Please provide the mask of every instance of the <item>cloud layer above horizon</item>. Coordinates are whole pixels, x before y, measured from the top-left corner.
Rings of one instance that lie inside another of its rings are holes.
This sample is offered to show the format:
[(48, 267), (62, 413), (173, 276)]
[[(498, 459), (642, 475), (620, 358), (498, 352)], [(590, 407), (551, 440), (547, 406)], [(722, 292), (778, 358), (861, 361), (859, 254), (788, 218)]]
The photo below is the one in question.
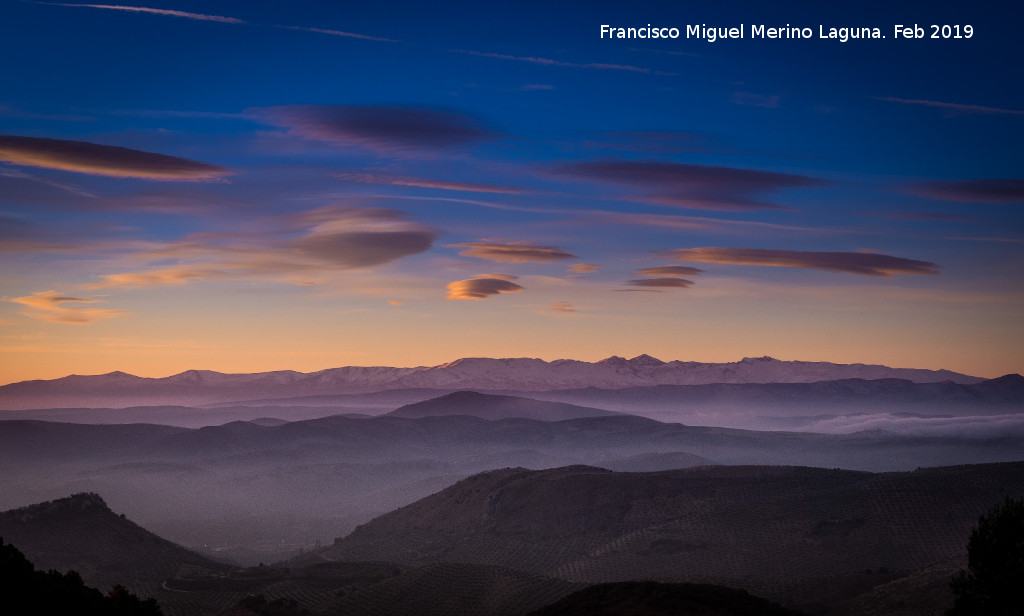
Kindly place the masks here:
[(177, 157), (121, 147), (59, 139), (0, 135), (0, 161), (21, 166), (37, 167), (105, 176), (170, 181), (206, 181), (218, 179), (231, 173), (225, 168)]
[[(0, 115), (0, 347), (8, 351), (7, 371), (24, 377), (138, 365), (150, 373), (207, 365), (224, 371), (364, 365), (436, 364), (462, 355), (591, 358), (649, 353), (715, 362), (756, 355), (954, 369), (983, 376), (1023, 371), (1024, 182), (1017, 152), (1024, 135), (1019, 67), (992, 60), (1017, 56), (1016, 32), (975, 5), (952, 14), (920, 2), (900, 10), (926, 10), (937, 19), (970, 20), (983, 36), (935, 43), (920, 55), (909, 41), (651, 39), (644, 42), (600, 39), (577, 10), (563, 5), (465, 8), (445, 3), (380, 5), (237, 3), (211, 2), (147, 5), (13, 2), (0, 5), (0, 52), (11, 58)], [(620, 8), (621, 18), (684, 24), (695, 17), (682, 6), (642, 1)], [(701, 22), (767, 20), (772, 7), (744, 0), (734, 7), (706, 6)], [(887, 24), (893, 7), (855, 7), (858, 19)]]

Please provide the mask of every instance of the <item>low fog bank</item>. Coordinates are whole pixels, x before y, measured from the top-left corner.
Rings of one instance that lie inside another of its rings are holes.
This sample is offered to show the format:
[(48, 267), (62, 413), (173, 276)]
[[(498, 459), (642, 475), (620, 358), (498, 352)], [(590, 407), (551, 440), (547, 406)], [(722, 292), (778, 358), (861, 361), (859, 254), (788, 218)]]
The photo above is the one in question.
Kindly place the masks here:
[(356, 416), (375, 416), (394, 410), (392, 406), (303, 406), (299, 405), (291, 406), (240, 406), (232, 405), (221, 407), (158, 406), (137, 406), (122, 408), (58, 408), (0, 411), (0, 420), (34, 420), (83, 424), (133, 424), (142, 423), (194, 428), (217, 426), (235, 421), (266, 422), (271, 419), (279, 422), (298, 421), (339, 415)]
[(1024, 449), (1024, 422), (1019, 416), (942, 418), (841, 416), (814, 420), (837, 433), (821, 434), (802, 431), (757, 431), (665, 423), (635, 416), (588, 417), (554, 422), (512, 418), (491, 421), (466, 415), (413, 418), (340, 416), (292, 422), (236, 422), (198, 429), (147, 425), (92, 425), (28, 421), (0, 421), (0, 509), (4, 510), (83, 492), (98, 492), (115, 508), (141, 524), (185, 546), (247, 564), (277, 560), (328, 543), (377, 516), (434, 493), (470, 475), (493, 469), (520, 467), (536, 469), (586, 465), (624, 471), (653, 471), (704, 465), (789, 465), (876, 471), (912, 470), (918, 467), (1021, 460)]
[(902, 436), (938, 437), (972, 439), (988, 439), (1019, 438), (1024, 436), (1024, 414), (983, 414), (962, 416), (934, 415), (880, 411), (872, 413), (771, 416), (757, 415), (753, 409), (736, 409), (729, 412), (700, 412), (656, 411), (642, 412), (637, 415), (668, 423), (680, 423), (685, 425), (768, 431), (792, 431), (827, 434), (850, 434), (862, 431), (883, 431)]

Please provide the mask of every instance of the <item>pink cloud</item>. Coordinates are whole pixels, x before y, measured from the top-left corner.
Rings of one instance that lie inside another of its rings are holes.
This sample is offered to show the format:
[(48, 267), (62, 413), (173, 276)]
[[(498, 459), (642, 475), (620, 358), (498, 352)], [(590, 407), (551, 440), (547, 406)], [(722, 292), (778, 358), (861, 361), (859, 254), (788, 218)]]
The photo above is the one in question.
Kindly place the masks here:
[(67, 296), (57, 291), (50, 291), (36, 292), (29, 296), (13, 298), (6, 301), (20, 304), (30, 309), (21, 314), (34, 319), (57, 323), (72, 324), (86, 324), (123, 316), (129, 313), (123, 310), (103, 309), (78, 306), (83, 303), (96, 303), (100, 300)]
[(473, 300), (485, 299), (490, 296), (505, 293), (518, 293), (523, 291), (524, 287), (511, 281), (516, 277), (503, 275), (497, 278), (492, 275), (485, 275), (481, 277), (451, 282), (447, 285), (448, 299), (455, 300), (460, 300), (464, 299)]

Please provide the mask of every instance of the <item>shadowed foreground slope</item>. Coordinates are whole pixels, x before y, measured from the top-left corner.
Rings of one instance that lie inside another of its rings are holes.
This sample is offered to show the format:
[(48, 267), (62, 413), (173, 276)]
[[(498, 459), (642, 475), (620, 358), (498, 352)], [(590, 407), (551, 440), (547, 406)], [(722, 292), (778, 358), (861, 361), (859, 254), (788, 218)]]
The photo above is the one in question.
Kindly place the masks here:
[(478, 474), (445, 490), (365, 524), (323, 553), (328, 559), (387, 560), (411, 564), (438, 562), (486, 563), (579, 581), (600, 582), (641, 579), (704, 581), (744, 587), (776, 596), (790, 585), (828, 576), (849, 575), (869, 570), (913, 571), (963, 555), (966, 539), (979, 513), (1007, 494), (1024, 494), (1024, 462), (926, 469), (903, 473), (871, 473), (796, 467), (706, 467), (651, 473), (617, 473), (590, 467), (570, 467), (539, 471), (507, 469)]
[(677, 583), (671, 584), (652, 582), (620, 582), (595, 585), (569, 595), (550, 605), (532, 612), (528, 616), (683, 616), (693, 614), (704, 616), (801, 616), (798, 612), (792, 611), (764, 599), (750, 595), (744, 591), (714, 585)]
[(161, 582), (175, 577), (184, 568), (213, 572), (226, 570), (228, 567), (185, 549), (150, 532), (127, 519), (112, 512), (97, 494), (77, 494), (70, 497), (0, 513), (0, 535), (20, 550), (40, 569), (64, 571), (73, 569), (79, 572), (87, 584), (107, 589), (116, 584), (135, 585), (140, 582)]

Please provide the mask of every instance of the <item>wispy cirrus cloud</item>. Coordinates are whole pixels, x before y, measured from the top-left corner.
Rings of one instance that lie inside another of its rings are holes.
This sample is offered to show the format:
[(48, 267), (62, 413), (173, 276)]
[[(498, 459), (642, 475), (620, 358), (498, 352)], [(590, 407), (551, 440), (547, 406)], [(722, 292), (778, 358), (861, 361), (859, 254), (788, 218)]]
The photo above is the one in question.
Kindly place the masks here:
[(447, 298), (451, 300), (477, 300), (504, 293), (518, 293), (523, 291), (524, 287), (512, 281), (518, 278), (516, 276), (501, 274), (485, 274), (480, 276), (469, 279), (454, 281), (447, 284)]
[[(64, 183), (26, 173), (20, 170), (0, 168), (0, 188), (9, 197), (23, 198), (28, 197), (32, 201), (38, 196), (45, 195), (50, 198), (56, 192), (88, 199), (95, 198), (93, 194), (71, 184)], [(34, 190), (43, 187), (53, 190)]]
[(478, 183), (394, 175), (379, 173), (338, 173), (334, 176), (347, 181), (370, 184), (381, 185), (403, 186), (465, 192), (474, 192), (500, 194), (524, 194), (531, 191), (526, 189), (508, 186)]
[(376, 267), (429, 250), (436, 236), (433, 228), (408, 220), (403, 212), (382, 209), (327, 207), (266, 221), (266, 228), (249, 231), (196, 233), (159, 246), (151, 246), (132, 255), (135, 260), (157, 263), (173, 260), (176, 264), (101, 276), (101, 281), (93, 284), (89, 288), (169, 286), (202, 280), (259, 280), (297, 284), (309, 284), (311, 280), (322, 279), (335, 272)]
[(303, 138), (365, 148), (382, 153), (395, 153), (420, 150), (443, 150), (477, 144), (495, 138), (498, 134), (485, 127), (474, 117), (453, 111), (415, 107), (371, 106), (294, 105), (246, 110), (246, 114), (253, 119), (283, 128)]
[(882, 212), (874, 215), (892, 220), (911, 221), (932, 221), (955, 222), (978, 222), (977, 218), (963, 215), (932, 212)]
[(913, 194), (939, 200), (956, 202), (977, 203), (1006, 204), (1024, 203), (1024, 179), (1014, 178), (990, 179), (940, 180), (922, 182), (912, 185), (907, 188)]
[(111, 177), (136, 178), (164, 181), (205, 181), (218, 180), (232, 172), (223, 167), (173, 156), (114, 146), (59, 139), (4, 135), (0, 135), (0, 161), (15, 165), (45, 168)]
[(103, 275), (103, 282), (88, 285), (88, 288), (135, 287), (173, 286), (185, 284), (194, 280), (211, 280), (230, 277), (228, 272), (222, 270), (184, 266), (173, 267), (132, 273)]
[(827, 181), (802, 175), (728, 167), (702, 165), (661, 161), (602, 160), (598, 161), (555, 165), (548, 168), (549, 173), (566, 178), (640, 188), (641, 194), (627, 196), (629, 200), (681, 208), (740, 211), (787, 208), (760, 200), (758, 196), (788, 189), (814, 187), (826, 185)]
[(1024, 115), (1024, 110), (1018, 110), (985, 106), (968, 104), (962, 104), (920, 99), (908, 99), (893, 97), (868, 97), (876, 100), (904, 104), (925, 106), (938, 108), (950, 111), (963, 113), (992, 114)]
[(546, 263), (575, 258), (575, 255), (555, 247), (545, 246), (523, 241), (518, 242), (499, 240), (483, 240), (479, 242), (469, 243), (451, 244), (447, 247), (460, 248), (466, 248), (459, 255), (473, 257), (501, 263), (520, 263), (535, 262)]
[(128, 311), (85, 307), (76, 304), (88, 304), (97, 303), (101, 300), (68, 296), (56, 291), (51, 290), (34, 293), (28, 296), (13, 298), (6, 300), (28, 307), (22, 315), (35, 319), (49, 322), (71, 324), (86, 324), (119, 317), (126, 315)]
[(743, 106), (753, 106), (777, 109), (780, 105), (780, 97), (777, 95), (766, 95), (747, 92), (736, 92), (733, 97), (733, 102), (738, 105)]
[(578, 63), (533, 56), (523, 56), (459, 49), (449, 51), (456, 53), (480, 57), (526, 62), (540, 65), (551, 66), (623, 71), (641, 73), (653, 73), (651, 69), (629, 65), (602, 63)]
[(600, 222), (690, 230), (712, 230), (720, 232), (759, 231), (776, 231), (826, 233), (847, 233), (848, 229), (841, 228), (807, 227), (755, 221), (725, 219), (684, 215), (642, 214), (602, 211), (593, 211), (585, 213), (585, 219)]
[(195, 13), (176, 10), (120, 5), (88, 4), (56, 3), (41, 2), (38, 4), (46, 4), (54, 6), (89, 8), (153, 14), (158, 15), (177, 17), (203, 21), (209, 21), (232, 24), (247, 24), (248, 22), (238, 18)]
[(568, 269), (571, 272), (579, 274), (584, 274), (596, 272), (601, 268), (602, 265), (590, 263), (579, 263), (570, 265)]
[(332, 29), (296, 26), (285, 26), (279, 25), (274, 27), (292, 30), (304, 31), (334, 36), (366, 40), (378, 42), (397, 43), (401, 41), (392, 39)]
[(766, 266), (811, 269), (879, 277), (891, 278), (897, 275), (938, 275), (941, 267), (931, 262), (908, 259), (879, 253), (859, 252), (821, 252), (740, 248), (702, 247), (700, 248), (680, 249), (656, 252), (661, 256), (682, 261), (722, 264)]
[(584, 136), (579, 142), (579, 147), (584, 150), (609, 149), (621, 152), (630, 152), (656, 155), (675, 154), (685, 152), (706, 152), (722, 149), (720, 138), (710, 134), (696, 131), (648, 130), (646, 131), (602, 131)]
[(321, 34), (380, 42), (397, 43), (397, 40), (381, 37), (327, 28), (310, 27), (274, 24), (267, 25), (254, 23), (240, 18), (220, 16), (176, 10), (135, 6), (96, 4), (85, 4), (38, 2), (38, 4), (45, 4), (55, 6), (88, 8), (121, 11), (175, 17), (201, 21), (209, 21), (237, 25), (261, 26), (284, 29), (311, 32)]

